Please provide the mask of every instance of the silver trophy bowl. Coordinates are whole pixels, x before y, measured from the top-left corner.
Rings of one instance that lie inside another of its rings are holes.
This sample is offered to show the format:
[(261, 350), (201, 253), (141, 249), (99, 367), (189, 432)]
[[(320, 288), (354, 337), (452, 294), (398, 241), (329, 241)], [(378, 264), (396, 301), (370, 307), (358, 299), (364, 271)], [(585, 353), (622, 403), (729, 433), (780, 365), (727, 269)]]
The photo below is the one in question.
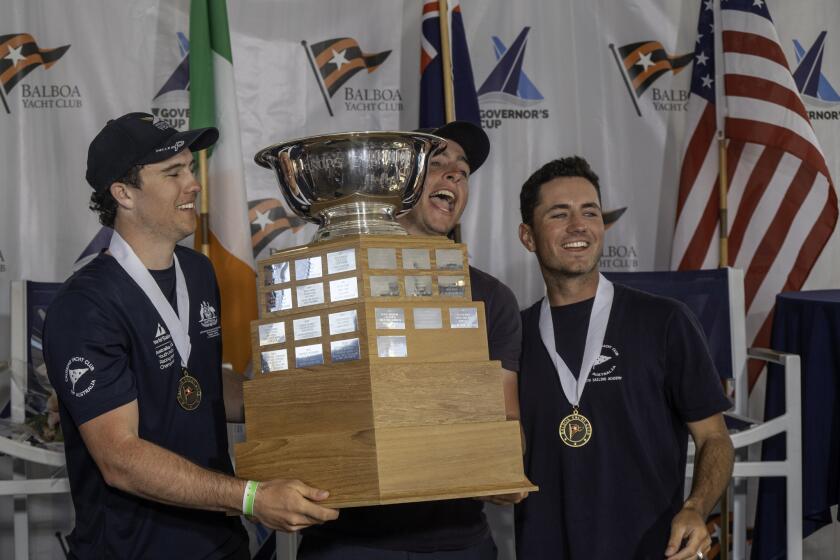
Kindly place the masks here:
[(308, 137), (269, 146), (256, 153), (255, 162), (261, 166), (274, 169), (283, 195), (290, 208), (301, 218), (320, 225), (312, 241), (318, 242), (348, 235), (364, 234), (385, 235), (406, 235), (405, 230), (395, 219), (398, 214), (411, 208), (420, 197), (429, 156), (445, 144), (445, 140), (433, 135), (414, 132), (348, 132)]

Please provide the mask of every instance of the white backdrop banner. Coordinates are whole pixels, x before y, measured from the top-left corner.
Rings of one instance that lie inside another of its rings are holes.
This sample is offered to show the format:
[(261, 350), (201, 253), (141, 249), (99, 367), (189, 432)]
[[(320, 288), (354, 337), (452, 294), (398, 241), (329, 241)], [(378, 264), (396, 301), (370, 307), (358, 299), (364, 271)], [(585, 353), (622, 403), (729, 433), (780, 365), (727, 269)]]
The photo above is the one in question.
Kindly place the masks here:
[[(587, 158), (601, 178), (605, 207), (627, 211), (608, 232), (601, 264), (604, 270), (668, 269), (691, 63), (701, 0), (563, 1), (461, 0), (483, 123), (492, 141), (490, 159), (471, 181), (471, 200), (463, 220), (463, 234), (474, 264), (507, 282), (525, 307), (543, 294), (537, 263), (517, 241), (519, 187), (533, 170), (551, 159), (576, 153)], [(0, 361), (8, 357), (9, 282), (14, 279), (63, 280), (99, 226), (87, 207), (90, 190), (84, 179), (87, 145), (107, 119), (135, 109), (149, 111), (181, 128), (188, 123), (188, 1), (11, 0), (0, 7), (0, 166)], [(306, 242), (313, 231), (285, 210), (272, 173), (253, 164), (253, 153), (267, 145), (306, 135), (350, 130), (411, 129), (418, 118), (421, 2), (417, 0), (278, 0), (229, 3), (229, 13), (254, 254)], [(840, 4), (832, 0), (768, 1), (792, 71), (812, 48), (824, 48), (818, 89), (803, 87), (805, 101), (835, 180), (840, 176), (840, 95), (840, 32)], [(836, 231), (805, 287), (840, 287), (840, 245)], [(639, 48), (670, 61), (659, 73), (624, 63)]]

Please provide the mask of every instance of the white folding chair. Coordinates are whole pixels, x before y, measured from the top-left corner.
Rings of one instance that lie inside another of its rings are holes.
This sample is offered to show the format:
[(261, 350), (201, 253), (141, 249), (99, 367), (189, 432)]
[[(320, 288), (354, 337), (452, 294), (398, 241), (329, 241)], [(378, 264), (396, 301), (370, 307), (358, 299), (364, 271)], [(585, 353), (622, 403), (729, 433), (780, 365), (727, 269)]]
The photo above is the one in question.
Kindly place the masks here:
[[(29, 558), (29, 520), (27, 504), (27, 497), (36, 494), (57, 494), (69, 492), (69, 483), (67, 477), (29, 478), (28, 473), (32, 465), (43, 465), (61, 470), (65, 463), (63, 450), (58, 451), (42, 448), (25, 441), (20, 441), (7, 437), (0, 437), (0, 453), (11, 458), (13, 465), (13, 475), (11, 479), (0, 480), (0, 496), (11, 496), (14, 501), (14, 518), (13, 523), (15, 560), (24, 560)], [(25, 402), (28, 375), (27, 362), (29, 339), (27, 315), (27, 289), (25, 281), (13, 281), (11, 290), (11, 363), (4, 374), (10, 374), (10, 402), (11, 408), (10, 419), (12, 423), (23, 424), (25, 420)]]

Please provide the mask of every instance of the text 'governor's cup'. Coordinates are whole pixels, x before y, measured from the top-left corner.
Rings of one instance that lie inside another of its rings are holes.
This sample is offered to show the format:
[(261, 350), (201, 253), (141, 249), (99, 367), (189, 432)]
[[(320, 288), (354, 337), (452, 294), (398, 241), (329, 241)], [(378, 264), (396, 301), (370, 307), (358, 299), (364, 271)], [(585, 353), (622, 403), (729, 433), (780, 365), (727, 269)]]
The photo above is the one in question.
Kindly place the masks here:
[(398, 214), (411, 208), (421, 195), (428, 160), (435, 151), (445, 146), (445, 140), (430, 134), (411, 132), (347, 132), (309, 137), (276, 144), (262, 150), (255, 155), (256, 164), (275, 170), (282, 194), (289, 207), (301, 218), (319, 225), (313, 243), (351, 235), (406, 235), (405, 231), (395, 219)]

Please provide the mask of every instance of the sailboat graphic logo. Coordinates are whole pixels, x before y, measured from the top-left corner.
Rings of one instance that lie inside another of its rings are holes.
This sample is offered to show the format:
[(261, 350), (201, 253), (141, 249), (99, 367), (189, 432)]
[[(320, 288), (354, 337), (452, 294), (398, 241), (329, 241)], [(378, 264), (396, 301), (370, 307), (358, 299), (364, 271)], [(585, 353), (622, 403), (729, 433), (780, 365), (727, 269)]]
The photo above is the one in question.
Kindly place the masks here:
[(508, 49), (499, 37), (493, 36), (492, 40), (497, 63), (477, 92), (480, 102), (491, 102), (508, 103), (526, 107), (540, 103), (544, 98), (522, 69), (527, 40), (530, 27), (524, 27)]
[(840, 103), (840, 96), (821, 72), (825, 42), (827, 31), (822, 31), (810, 48), (806, 51), (797, 39), (793, 40), (798, 67), (793, 73), (794, 80), (800, 93), (816, 104), (829, 105)]

